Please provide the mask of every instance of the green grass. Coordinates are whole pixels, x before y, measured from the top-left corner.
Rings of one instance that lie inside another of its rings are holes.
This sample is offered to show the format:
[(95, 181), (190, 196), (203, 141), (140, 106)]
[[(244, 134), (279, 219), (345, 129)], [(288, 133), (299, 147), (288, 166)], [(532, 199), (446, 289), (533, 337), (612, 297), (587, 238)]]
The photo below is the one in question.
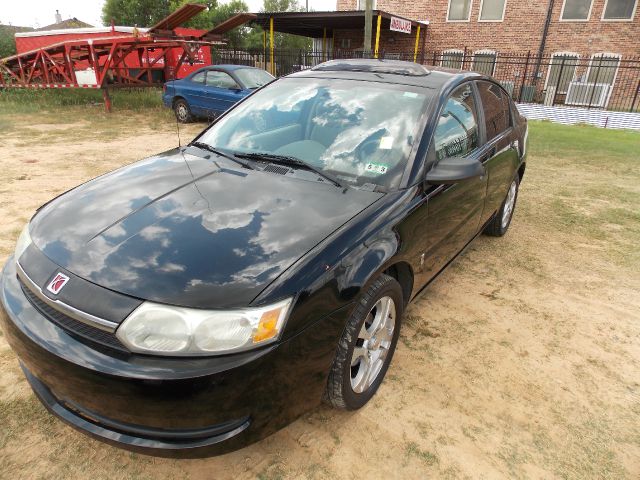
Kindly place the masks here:
[(611, 172), (625, 174), (630, 172), (640, 173), (640, 132), (628, 130), (616, 130), (606, 129), (584, 125), (569, 126), (540, 121), (530, 121), (529, 152), (535, 152), (536, 158), (544, 157), (561, 158), (566, 165), (567, 160), (577, 161), (578, 164), (593, 166), (606, 169)]
[(571, 235), (574, 241), (567, 244), (567, 248), (573, 248), (576, 239), (581, 243), (601, 247), (611, 260), (619, 264), (640, 264), (640, 254), (636, 246), (640, 238), (640, 183), (640, 132), (605, 129), (587, 126), (567, 126), (544, 122), (530, 122), (530, 136), (528, 170), (537, 169), (536, 175), (525, 174), (523, 187), (534, 201), (520, 204), (524, 211), (524, 215), (531, 218), (531, 223), (550, 228), (560, 233)]
[[(30, 89), (6, 89), (0, 91), (0, 112), (7, 114), (32, 113), (65, 107), (89, 107), (94, 106), (103, 108), (103, 100), (102, 91), (98, 89), (44, 89), (40, 90)], [(125, 110), (158, 109), (162, 107), (161, 90), (157, 88), (140, 88), (123, 90), (113, 89), (109, 91), (113, 109)]]
[(420, 449), (416, 442), (409, 442), (405, 447), (405, 457), (416, 457), (425, 464), (429, 466), (432, 466), (439, 463), (439, 459), (437, 455), (429, 451)]

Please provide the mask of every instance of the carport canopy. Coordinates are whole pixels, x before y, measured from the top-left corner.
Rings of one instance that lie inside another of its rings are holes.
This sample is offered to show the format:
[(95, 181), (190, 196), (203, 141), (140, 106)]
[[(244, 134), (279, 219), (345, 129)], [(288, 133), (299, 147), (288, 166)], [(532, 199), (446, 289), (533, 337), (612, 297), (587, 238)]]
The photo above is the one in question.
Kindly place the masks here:
[[(256, 17), (250, 24), (261, 26), (266, 31), (270, 31), (270, 22), (273, 18), (273, 28), (274, 32), (286, 33), (315, 38), (321, 38), (325, 36), (331, 36), (334, 30), (359, 29), (364, 30), (365, 24), (365, 12), (362, 10), (352, 11), (310, 12), (265, 12), (255, 13)], [(419, 27), (423, 23), (402, 17), (380, 10), (373, 10), (372, 21), (372, 32), (376, 32), (379, 17), (382, 29), (389, 29), (392, 17), (411, 22), (412, 29)]]

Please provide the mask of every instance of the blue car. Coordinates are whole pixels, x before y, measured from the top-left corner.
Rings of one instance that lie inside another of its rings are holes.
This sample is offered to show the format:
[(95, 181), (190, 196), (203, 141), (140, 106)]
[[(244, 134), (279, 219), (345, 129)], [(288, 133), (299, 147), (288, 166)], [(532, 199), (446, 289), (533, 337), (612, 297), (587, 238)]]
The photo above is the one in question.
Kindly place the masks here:
[(239, 65), (216, 65), (201, 68), (185, 78), (166, 82), (163, 89), (163, 103), (174, 110), (177, 120), (182, 123), (188, 123), (196, 117), (213, 118), (224, 112), (237, 102), (248, 95), (254, 90), (272, 81), (274, 77), (264, 70), (258, 68)]

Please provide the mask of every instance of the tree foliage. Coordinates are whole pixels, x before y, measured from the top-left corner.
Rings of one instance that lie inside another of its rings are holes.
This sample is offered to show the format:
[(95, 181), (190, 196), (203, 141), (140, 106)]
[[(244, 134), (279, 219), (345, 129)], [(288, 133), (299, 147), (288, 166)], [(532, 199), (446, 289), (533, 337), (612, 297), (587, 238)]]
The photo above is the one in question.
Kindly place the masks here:
[(129, 26), (150, 27), (165, 17), (172, 11), (171, 6), (171, 0), (106, 0), (103, 6), (102, 14), (103, 25), (110, 25), (113, 20), (116, 25)]
[[(302, 49), (307, 50), (311, 48), (311, 39), (296, 35), (275, 32), (274, 35), (274, 45), (277, 50), (298, 50)], [(293, 12), (306, 10), (297, 0), (264, 0), (263, 5), (262, 12), (280, 12), (289, 11)], [(256, 26), (247, 33), (245, 40), (245, 47), (252, 49), (259, 49), (263, 48), (264, 36), (264, 30), (260, 27)]]
[[(102, 18), (104, 25), (111, 25), (112, 18), (116, 25), (148, 27), (156, 23), (178, 8), (187, 3), (197, 3), (206, 5), (207, 9), (184, 24), (185, 27), (204, 29), (209, 29), (240, 12), (247, 12), (248, 8), (245, 2), (241, 0), (235, 0), (222, 4), (215, 0), (106, 0), (103, 7)], [(230, 48), (263, 48), (263, 30), (259, 27), (239, 27), (226, 34)], [(311, 40), (301, 36), (275, 33), (275, 49), (309, 49), (311, 45)], [(297, 0), (264, 0), (262, 12), (289, 11), (303, 11), (304, 7), (299, 4)]]
[(0, 29), (0, 58), (4, 58), (15, 54), (16, 52), (15, 41), (12, 32), (4, 29)]

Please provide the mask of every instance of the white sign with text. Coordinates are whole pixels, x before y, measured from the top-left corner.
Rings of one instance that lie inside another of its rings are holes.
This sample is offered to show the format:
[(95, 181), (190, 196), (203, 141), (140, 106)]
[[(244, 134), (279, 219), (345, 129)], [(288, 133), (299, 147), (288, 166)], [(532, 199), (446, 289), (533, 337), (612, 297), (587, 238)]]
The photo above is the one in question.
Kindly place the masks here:
[(390, 30), (410, 34), (411, 32), (411, 21), (409, 20), (399, 18), (395, 17), (391, 17)]

